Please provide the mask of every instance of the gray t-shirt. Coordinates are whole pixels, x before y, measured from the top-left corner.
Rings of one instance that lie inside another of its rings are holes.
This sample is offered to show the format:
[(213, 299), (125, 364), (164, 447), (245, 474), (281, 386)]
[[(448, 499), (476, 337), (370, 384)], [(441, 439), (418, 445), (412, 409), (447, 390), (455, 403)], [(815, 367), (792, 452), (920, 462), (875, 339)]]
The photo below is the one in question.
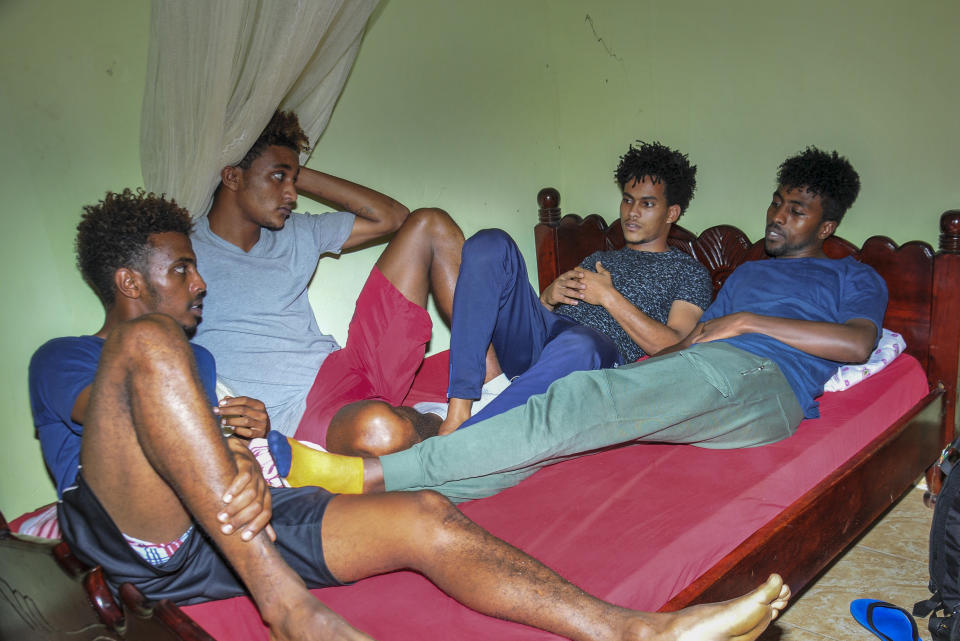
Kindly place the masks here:
[(212, 352), (216, 360), (218, 377), (236, 394), (261, 399), (267, 407), (273, 428), (287, 435), (294, 434), (305, 408), (305, 400), (321, 364), (328, 354), (340, 347), (334, 338), (320, 331), (308, 299), (307, 288), (322, 254), (339, 252), (353, 229), (354, 215), (346, 211), (319, 215), (292, 214), (282, 230), (275, 231), (262, 229), (259, 241), (248, 253), (211, 232), (207, 216), (198, 218), (192, 238), (193, 247), (198, 259), (198, 269), (208, 286), (203, 317), (194, 340)]
[[(649, 317), (666, 325), (673, 302), (677, 300), (687, 301), (703, 309), (707, 308), (712, 298), (712, 286), (709, 274), (702, 264), (682, 251), (672, 248), (665, 252), (647, 252), (624, 248), (619, 250), (594, 252), (579, 265), (595, 273), (595, 262), (600, 261), (606, 270), (610, 272), (614, 288)], [(558, 304), (554, 311), (599, 331), (614, 341), (625, 360), (630, 363), (646, 353), (634, 342), (604, 307), (582, 301), (577, 305)]]

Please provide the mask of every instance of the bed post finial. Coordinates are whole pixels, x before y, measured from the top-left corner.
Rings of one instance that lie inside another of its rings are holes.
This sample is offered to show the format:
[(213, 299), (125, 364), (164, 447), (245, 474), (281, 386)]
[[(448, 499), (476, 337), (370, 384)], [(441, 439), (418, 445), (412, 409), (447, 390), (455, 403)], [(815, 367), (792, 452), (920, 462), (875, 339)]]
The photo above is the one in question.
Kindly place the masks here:
[(960, 210), (948, 210), (941, 215), (940, 220), (940, 251), (944, 253), (960, 253)]
[[(948, 210), (940, 216), (940, 251), (936, 254), (934, 264), (933, 319), (955, 319), (960, 317), (960, 300), (956, 295), (956, 285), (960, 280), (960, 210)], [(943, 385), (946, 391), (944, 404), (945, 424), (941, 443), (950, 443), (954, 438), (958, 424), (957, 401), (960, 385), (958, 358), (960, 351), (960, 337), (953, 322), (933, 323), (930, 332), (930, 351), (931, 365), (929, 369)]]
[(537, 199), (539, 207), (539, 219), (541, 223), (551, 225), (557, 225), (561, 219), (560, 200), (559, 192), (555, 188), (549, 187), (545, 187), (538, 192)]

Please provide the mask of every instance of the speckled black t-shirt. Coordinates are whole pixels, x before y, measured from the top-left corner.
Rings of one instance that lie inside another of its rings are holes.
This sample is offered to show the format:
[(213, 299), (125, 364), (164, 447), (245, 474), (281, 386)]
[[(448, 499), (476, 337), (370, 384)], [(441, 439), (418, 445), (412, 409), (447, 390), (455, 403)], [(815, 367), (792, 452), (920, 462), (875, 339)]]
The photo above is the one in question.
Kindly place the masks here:
[[(625, 248), (620, 250), (595, 252), (581, 263), (582, 268), (595, 271), (595, 262), (600, 261), (611, 274), (613, 286), (635, 306), (656, 321), (666, 324), (674, 300), (688, 301), (704, 310), (711, 303), (712, 287), (709, 274), (702, 264), (682, 251), (672, 248), (666, 252), (645, 252)], [(631, 362), (645, 355), (644, 351), (634, 342), (605, 308), (581, 301), (578, 305), (558, 304), (553, 311), (600, 331), (614, 341), (626, 362)]]

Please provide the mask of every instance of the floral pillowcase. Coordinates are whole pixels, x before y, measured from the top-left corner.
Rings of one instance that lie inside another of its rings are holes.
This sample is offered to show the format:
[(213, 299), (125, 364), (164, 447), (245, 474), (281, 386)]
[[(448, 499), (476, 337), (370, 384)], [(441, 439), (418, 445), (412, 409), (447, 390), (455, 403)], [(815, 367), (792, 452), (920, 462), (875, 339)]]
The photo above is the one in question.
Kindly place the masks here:
[(902, 335), (883, 328), (878, 345), (866, 363), (855, 365), (843, 365), (838, 370), (827, 382), (824, 386), (824, 392), (831, 392), (842, 391), (851, 387), (883, 369), (906, 349), (906, 345)]

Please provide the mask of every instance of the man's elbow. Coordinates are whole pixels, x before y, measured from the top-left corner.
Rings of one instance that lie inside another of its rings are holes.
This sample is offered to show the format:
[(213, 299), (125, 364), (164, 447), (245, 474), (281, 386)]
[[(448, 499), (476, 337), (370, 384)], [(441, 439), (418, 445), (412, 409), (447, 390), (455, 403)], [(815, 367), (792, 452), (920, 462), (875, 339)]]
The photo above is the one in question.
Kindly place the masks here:
[(847, 360), (847, 363), (859, 365), (864, 363), (869, 359), (873, 349), (867, 349), (865, 350), (859, 347), (853, 353), (851, 358)]
[(386, 233), (391, 233), (397, 231), (400, 227), (410, 215), (410, 210), (400, 202), (393, 200), (384, 217), (387, 228)]
[(873, 331), (871, 334), (858, 337), (850, 347), (851, 352), (850, 357), (847, 362), (853, 364), (860, 364), (866, 362), (872, 354), (876, 343), (876, 337)]
[(865, 363), (870, 357), (877, 343), (881, 330), (871, 321), (864, 319), (855, 319), (846, 323), (847, 327), (853, 330), (848, 336), (846, 341), (847, 357), (844, 362), (855, 364)]

